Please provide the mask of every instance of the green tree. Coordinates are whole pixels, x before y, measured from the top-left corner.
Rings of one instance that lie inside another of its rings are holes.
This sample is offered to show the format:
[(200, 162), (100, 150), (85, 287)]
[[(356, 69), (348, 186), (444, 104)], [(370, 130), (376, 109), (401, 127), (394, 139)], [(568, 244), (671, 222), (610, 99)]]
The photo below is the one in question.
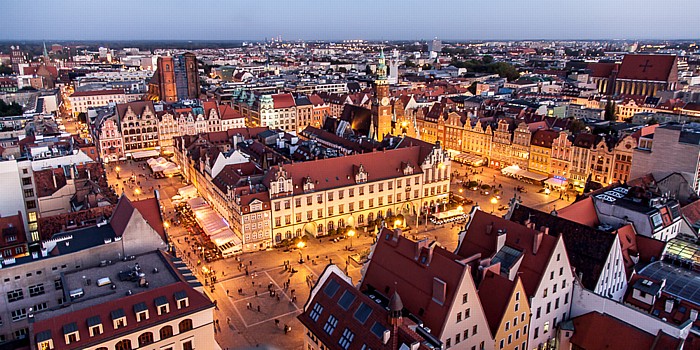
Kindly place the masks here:
[(11, 75), (13, 72), (11, 67), (3, 65), (0, 65), (0, 75)]
[(501, 77), (505, 78), (509, 81), (513, 81), (519, 78), (520, 74), (514, 66), (504, 62), (499, 62), (492, 65), (492, 69), (494, 73), (496, 73)]
[(372, 75), (373, 73), (372, 69), (371, 69), (370, 65), (366, 65), (365, 72), (368, 75)]
[(585, 122), (584, 124), (581, 120), (575, 119), (570, 123), (569, 129), (573, 134), (577, 134), (578, 133), (585, 129)]
[(4, 100), (0, 100), (0, 116), (12, 116), (21, 115), (23, 111), (22, 106), (18, 104), (15, 102), (10, 103), (12, 104), (7, 104)]
[(489, 55), (484, 55), (481, 60), (484, 64), (490, 64), (494, 62), (494, 60), (493, 56)]
[(404, 62), (404, 66), (407, 68), (415, 68), (416, 66), (416, 64), (408, 58), (406, 58), (406, 60)]

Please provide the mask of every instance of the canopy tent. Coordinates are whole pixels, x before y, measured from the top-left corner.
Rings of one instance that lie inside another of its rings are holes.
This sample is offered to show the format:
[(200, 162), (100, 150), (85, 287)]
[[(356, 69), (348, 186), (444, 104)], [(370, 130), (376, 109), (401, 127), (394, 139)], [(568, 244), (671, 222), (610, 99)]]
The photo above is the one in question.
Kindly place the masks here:
[(131, 153), (131, 157), (134, 159), (140, 159), (147, 158), (156, 157), (160, 155), (160, 151), (158, 150), (146, 150), (144, 151), (139, 151)]
[(200, 197), (196, 197), (187, 201), (191, 208), (196, 221), (202, 230), (217, 247), (221, 252), (224, 257), (230, 256), (238, 252), (242, 252), (242, 241), (240, 237), (233, 232), (224, 219), (214, 210)]
[(567, 186), (568, 182), (567, 180), (555, 177), (551, 178), (550, 178), (545, 181), (545, 184), (548, 185), (553, 188), (558, 187), (563, 187)]
[(169, 161), (162, 157), (157, 158), (151, 158), (147, 160), (147, 163), (151, 169), (154, 173), (161, 172), (165, 175), (173, 175), (179, 173), (180, 171), (179, 167), (174, 163)]
[(501, 170), (502, 174), (511, 176), (516, 175), (519, 171), (523, 170), (517, 165), (511, 165)]
[(178, 194), (183, 198), (187, 199), (188, 198), (193, 198), (197, 196), (197, 192), (196, 188), (192, 185), (189, 185), (178, 189)]
[(483, 165), (484, 161), (484, 158), (478, 155), (467, 153), (462, 153), (460, 154), (455, 156), (451, 159), (459, 163), (466, 164), (474, 166), (479, 166)]
[(547, 175), (543, 175), (521, 169), (516, 175), (522, 177), (530, 179), (537, 181), (543, 181), (547, 179), (548, 177)]

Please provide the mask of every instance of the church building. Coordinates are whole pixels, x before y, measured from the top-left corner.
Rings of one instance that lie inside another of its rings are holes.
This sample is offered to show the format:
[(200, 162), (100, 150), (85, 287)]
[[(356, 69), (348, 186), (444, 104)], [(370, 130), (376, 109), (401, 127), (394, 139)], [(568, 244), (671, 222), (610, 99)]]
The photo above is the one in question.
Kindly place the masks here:
[(657, 91), (675, 90), (678, 83), (677, 55), (644, 55), (630, 54), (624, 56), (622, 63), (594, 63), (589, 65), (592, 80), (596, 85), (599, 92), (608, 95), (629, 95), (654, 96)]

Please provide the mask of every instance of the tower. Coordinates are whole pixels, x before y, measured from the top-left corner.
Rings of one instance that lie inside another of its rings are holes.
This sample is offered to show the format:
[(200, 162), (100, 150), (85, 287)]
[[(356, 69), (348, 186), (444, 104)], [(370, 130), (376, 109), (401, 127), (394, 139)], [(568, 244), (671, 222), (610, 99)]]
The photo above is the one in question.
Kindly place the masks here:
[(44, 64), (48, 66), (50, 62), (49, 56), (45, 42), (43, 42), (43, 58)]
[(382, 140), (385, 134), (392, 134), (392, 108), (390, 104), (389, 93), (389, 86), (387, 78), (387, 69), (385, 56), (382, 47), (380, 54), (376, 71), (377, 73), (377, 78), (375, 81), (375, 95), (372, 106), (372, 112), (374, 124), (377, 130), (375, 134), (378, 141)]
[(159, 100), (167, 102), (177, 102), (177, 95), (174, 70), (174, 61), (172, 56), (162, 56), (158, 58), (156, 75), (158, 75), (159, 89)]

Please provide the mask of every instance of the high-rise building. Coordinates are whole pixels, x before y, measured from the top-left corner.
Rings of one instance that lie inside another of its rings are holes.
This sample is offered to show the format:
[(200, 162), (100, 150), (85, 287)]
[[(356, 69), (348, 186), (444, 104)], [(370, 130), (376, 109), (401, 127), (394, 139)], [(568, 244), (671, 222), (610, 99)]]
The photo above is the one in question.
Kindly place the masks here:
[(13, 72), (18, 73), (20, 73), (20, 69), (18, 65), (26, 63), (25, 57), (23, 52), (21, 51), (19, 46), (11, 46), (11, 61)]
[(441, 52), (442, 48), (442, 41), (436, 38), (429, 42), (428, 43), (428, 51), (431, 52), (437, 52), (437, 53)]

